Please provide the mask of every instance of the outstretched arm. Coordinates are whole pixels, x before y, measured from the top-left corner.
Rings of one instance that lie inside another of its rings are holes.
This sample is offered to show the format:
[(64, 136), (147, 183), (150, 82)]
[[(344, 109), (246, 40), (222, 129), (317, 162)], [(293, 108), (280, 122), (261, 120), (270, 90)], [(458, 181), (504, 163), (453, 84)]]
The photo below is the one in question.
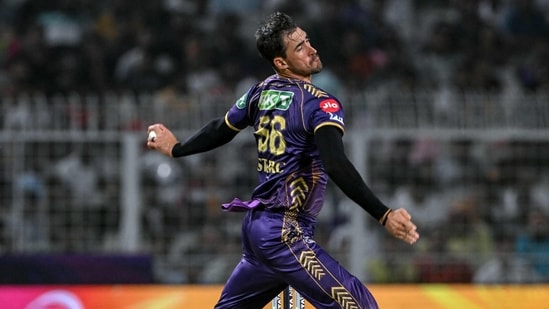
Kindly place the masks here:
[(179, 142), (171, 130), (170, 130), (162, 124), (154, 124), (148, 127), (148, 132), (154, 131), (156, 135), (154, 139), (149, 139), (146, 144), (150, 149), (154, 149), (168, 156), (175, 157), (180, 157), (208, 151), (223, 145), (232, 140), (239, 132), (228, 127), (223, 118), (217, 118), (208, 123), (183, 143)]
[(348, 197), (360, 206), (381, 223), (391, 235), (411, 244), (418, 240), (419, 236), (408, 212), (404, 209), (393, 210), (384, 205), (374, 194), (366, 184), (354, 166), (346, 156), (342, 139), (342, 132), (336, 126), (324, 126), (315, 131), (315, 139), (324, 167), (330, 178)]

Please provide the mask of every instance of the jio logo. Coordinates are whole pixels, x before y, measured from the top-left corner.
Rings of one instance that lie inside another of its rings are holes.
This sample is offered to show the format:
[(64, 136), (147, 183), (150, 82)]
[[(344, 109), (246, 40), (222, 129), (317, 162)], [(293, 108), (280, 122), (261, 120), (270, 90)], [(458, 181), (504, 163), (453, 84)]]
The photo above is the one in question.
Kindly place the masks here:
[(329, 113), (333, 113), (339, 111), (340, 107), (338, 102), (332, 99), (328, 99), (321, 102), (320, 103), (320, 108), (325, 112)]

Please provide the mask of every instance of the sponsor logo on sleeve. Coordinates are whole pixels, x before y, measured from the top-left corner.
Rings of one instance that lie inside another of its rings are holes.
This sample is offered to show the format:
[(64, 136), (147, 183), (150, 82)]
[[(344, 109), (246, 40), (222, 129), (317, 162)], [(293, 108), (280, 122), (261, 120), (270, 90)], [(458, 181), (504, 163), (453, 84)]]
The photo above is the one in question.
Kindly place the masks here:
[(344, 124), (343, 117), (340, 116), (336, 114), (332, 113), (328, 113), (330, 116), (330, 120), (333, 120), (339, 122), (339, 123)]
[(321, 101), (319, 106), (321, 110), (327, 113), (334, 113), (339, 111), (340, 110), (340, 106), (338, 102), (336, 100), (332, 99), (328, 99)]
[(241, 98), (237, 100), (235, 104), (238, 109), (242, 109), (246, 108), (247, 102), (247, 93), (241, 97)]

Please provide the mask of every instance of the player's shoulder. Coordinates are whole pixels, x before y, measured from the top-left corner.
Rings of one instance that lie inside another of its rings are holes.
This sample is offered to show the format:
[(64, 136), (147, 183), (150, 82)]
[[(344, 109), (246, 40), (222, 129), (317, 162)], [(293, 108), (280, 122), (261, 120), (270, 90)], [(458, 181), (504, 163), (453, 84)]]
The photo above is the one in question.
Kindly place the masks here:
[(337, 100), (335, 97), (326, 91), (315, 85), (310, 83), (303, 83), (302, 87), (307, 94), (312, 98), (310, 99), (322, 100), (330, 98)]
[(313, 105), (325, 111), (334, 112), (341, 108), (341, 104), (339, 100), (333, 95), (326, 91), (321, 88), (309, 83), (304, 83), (302, 87), (303, 87), (305, 93), (307, 98), (306, 100), (307, 105)]

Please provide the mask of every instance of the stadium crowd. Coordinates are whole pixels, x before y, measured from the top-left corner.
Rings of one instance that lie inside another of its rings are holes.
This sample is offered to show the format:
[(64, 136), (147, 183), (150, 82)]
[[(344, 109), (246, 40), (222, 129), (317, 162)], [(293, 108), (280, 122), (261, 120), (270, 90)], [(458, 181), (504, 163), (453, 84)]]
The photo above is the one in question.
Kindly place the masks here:
[[(131, 91), (137, 93), (195, 95), (206, 93), (235, 98), (251, 84), (271, 72), (256, 53), (253, 38), (256, 23), (269, 11), (282, 10), (296, 17), (306, 28), (326, 67), (314, 82), (339, 96), (360, 91), (489, 93), (505, 96), (546, 92), (549, 88), (549, 0), (344, 0), (340, 1), (272, 0), (171, 0), (157, 1), (135, 0), (0, 0), (0, 101), (25, 94), (87, 94)], [(500, 141), (489, 143), (470, 140), (403, 139), (375, 140), (368, 156), (372, 185), (392, 207), (409, 207), (424, 239), (414, 248), (403, 247), (372, 228), (367, 269), (372, 282), (468, 282), (491, 283), (549, 282), (549, 181), (543, 173), (549, 151), (548, 141)], [(107, 142), (90, 145), (54, 141), (46, 147), (52, 150), (43, 156), (32, 156), (46, 149), (39, 142), (24, 149), (28, 159), (22, 173), (12, 178), (7, 148), (0, 148), (0, 188), (20, 187), (26, 189), (23, 222), (9, 222), (10, 190), (0, 190), (0, 253), (13, 252), (12, 233), (27, 240), (22, 252), (70, 252), (117, 251), (112, 241), (117, 230), (119, 184), (111, 166), (99, 166), (103, 156), (117, 156), (118, 146)], [(222, 166), (228, 151), (177, 162), (167, 162), (151, 153), (144, 155), (144, 238), (152, 253), (164, 261), (156, 269), (159, 283), (220, 283), (238, 258), (238, 215), (220, 215), (219, 204), (249, 190), (255, 179), (237, 166)], [(351, 207), (333, 190), (321, 219), (318, 236), (335, 252), (346, 252)], [(158, 179), (149, 169), (165, 163), (178, 173), (192, 173), (193, 179), (179, 177)], [(36, 212), (43, 203), (57, 208), (49, 210), (49, 227)], [(250, 157), (239, 158), (241, 164), (253, 165), (253, 144), (237, 145), (250, 148)], [(4, 114), (0, 126), (6, 130), (18, 115)], [(219, 178), (209, 177), (223, 169)]]
[(67, 0), (38, 1), (7, 0), (0, 2), (0, 90), (5, 94), (25, 92), (85, 92), (117, 90), (157, 91), (170, 86), (184, 93), (215, 91), (236, 92), (240, 84), (263, 77), (270, 69), (261, 64), (253, 42), (253, 30), (259, 19), (271, 10), (283, 10), (295, 16), (305, 25), (327, 68), (325, 74), (318, 81), (337, 90), (361, 90), (396, 83), (398, 89), (438, 89), (447, 87), (470, 91), (541, 91), (547, 89), (549, 75), (546, 60), (549, 49), (548, 1), (542, 0), (405, 0), (288, 1), (284, 0), (208, 1), (185, 0), (143, 1), (117, 0), (113, 1)]

